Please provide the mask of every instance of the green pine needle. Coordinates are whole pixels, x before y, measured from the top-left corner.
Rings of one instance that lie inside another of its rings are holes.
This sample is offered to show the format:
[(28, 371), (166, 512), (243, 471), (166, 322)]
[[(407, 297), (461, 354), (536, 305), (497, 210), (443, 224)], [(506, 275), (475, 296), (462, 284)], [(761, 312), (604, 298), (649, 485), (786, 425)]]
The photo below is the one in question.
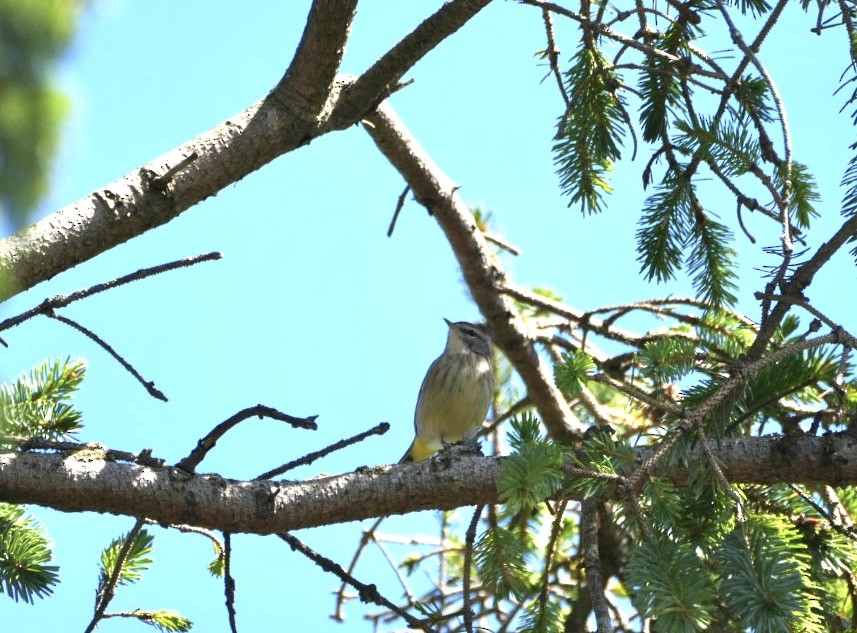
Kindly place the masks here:
[[(678, 70), (680, 65), (662, 57), (652, 55), (645, 59), (643, 72), (639, 89), (643, 101), (640, 113), (640, 118), (643, 128), (643, 137), (646, 141), (655, 142), (663, 140), (668, 134), (670, 116), (681, 112), (683, 108), (681, 89)], [(672, 22), (666, 29), (662, 37), (656, 39), (653, 43), (657, 48), (681, 57), (690, 57), (689, 45), (694, 36), (693, 26), (687, 23)]]
[(730, 177), (739, 176), (756, 170), (763, 161), (761, 148), (758, 138), (751, 134), (751, 128), (739, 120), (721, 123), (715, 128), (710, 120), (704, 117), (698, 117), (698, 123), (692, 124), (686, 121), (676, 121), (676, 127), (681, 133), (676, 138), (676, 144), (686, 155), (698, 151), (704, 159), (714, 162), (725, 175)]
[(555, 159), (563, 193), (569, 197), (569, 206), (580, 204), (583, 213), (592, 213), (601, 211), (604, 195), (613, 190), (606, 178), (621, 155), (622, 140), (625, 133), (625, 102), (618, 93), (621, 83), (619, 76), (613, 71), (611, 63), (598, 52), (581, 45), (575, 55), (572, 65), (564, 75), (568, 93), (573, 95), (572, 105), (563, 117), (554, 147)]
[(53, 592), (53, 586), (59, 583), (58, 567), (45, 564), (51, 560), (51, 551), (43, 529), (32, 518), (24, 516), (24, 507), (4, 503), (0, 503), (0, 593), (4, 593), (14, 600), (32, 604), (35, 598), (45, 598)]
[(791, 631), (804, 631), (808, 633), (820, 633), (825, 630), (819, 611), (818, 587), (809, 574), (809, 555), (799, 532), (789, 521), (781, 517), (755, 515), (744, 525), (738, 526), (724, 541), (718, 555), (722, 594), (729, 610), (739, 618), (743, 626), (762, 632)]
[(857, 143), (853, 143), (849, 148), (856, 153), (850, 160), (844, 176), (841, 182), (841, 186), (847, 189), (843, 199), (842, 210), (842, 216), (849, 217), (857, 214)]
[[(582, 446), (572, 456), (573, 463), (578, 467), (586, 470), (609, 475), (616, 475), (635, 462), (636, 456), (633, 448), (624, 440), (616, 438), (609, 427), (592, 426), (584, 435)], [(568, 483), (571, 489), (580, 493), (585, 497), (598, 497), (609, 494), (614, 491), (616, 484), (613, 480), (596, 476), (587, 476), (577, 475)]]
[(584, 352), (578, 350), (570, 353), (564, 353), (562, 356), (562, 361), (556, 365), (554, 370), (555, 376), (555, 382), (558, 388), (565, 394), (570, 397), (574, 397), (578, 395), (582, 389), (588, 377), (595, 369), (595, 364), (592, 358)]
[(565, 630), (563, 612), (558, 602), (549, 599), (545, 601), (534, 600), (526, 606), (521, 622), (517, 629), (518, 633), (563, 633)]
[(689, 338), (675, 336), (677, 337), (660, 338), (647, 342), (639, 356), (643, 366), (643, 375), (657, 383), (667, 383), (681, 379), (693, 370), (696, 364), (697, 342)]
[(529, 572), (525, 560), (526, 550), (517, 535), (509, 530), (498, 526), (487, 530), (474, 545), (474, 560), (481, 582), (494, 591), (499, 599), (506, 599), (512, 594), (519, 600), (529, 592)]
[(530, 412), (524, 412), (521, 416), (512, 418), (510, 422), (511, 429), (507, 435), (507, 439), (513, 452), (519, 452), (524, 446), (543, 441), (540, 424), (539, 420)]
[(0, 434), (21, 437), (38, 437), (51, 440), (64, 439), (81, 429), (81, 415), (69, 402), (85, 376), (85, 362), (58, 359), (52, 362), (44, 361), (27, 374), (22, 374), (13, 383), (0, 385)]
[[(799, 228), (805, 230), (810, 228), (811, 219), (820, 215), (814, 204), (821, 200), (815, 180), (806, 165), (793, 161), (790, 167), (790, 201), (789, 208), (793, 222)], [(785, 175), (786, 171), (785, 163), (774, 172), (774, 183), (781, 191), (785, 183)]]
[(656, 188), (656, 192), (646, 200), (636, 235), (639, 254), (637, 259), (641, 264), (641, 271), (647, 279), (663, 282), (673, 279), (681, 264), (689, 231), (689, 219), (694, 199), (694, 187), (690, 180), (682, 176), (669, 175)]
[(714, 591), (710, 573), (691, 547), (670, 541), (662, 537), (657, 537), (641, 544), (633, 553), (628, 567), (627, 584), (632, 593), (634, 605), (644, 617), (655, 617), (655, 631), (682, 633), (695, 633), (704, 629), (711, 624), (715, 610)]
[(734, 97), (744, 110), (739, 113), (739, 119), (744, 120), (747, 113), (765, 123), (770, 123), (776, 121), (776, 113), (771, 100), (767, 82), (761, 77), (750, 75), (745, 75), (734, 86)]
[(167, 632), (177, 632), (182, 633), (188, 631), (192, 628), (192, 622), (178, 612), (173, 610), (143, 611), (138, 611), (131, 612), (130, 616), (135, 618), (147, 624), (154, 626), (157, 630)]
[(713, 305), (734, 305), (737, 300), (733, 290), (737, 290), (734, 263), (737, 258), (737, 253), (730, 245), (734, 240), (733, 234), (729, 229), (706, 214), (699, 203), (695, 201), (693, 209), (694, 220), (691, 224), (687, 246), (688, 251), (686, 261), (689, 271), (693, 276), (693, 283), (698, 296), (704, 301)]
[[(142, 571), (146, 570), (153, 561), (149, 555), (153, 550), (153, 544), (154, 536), (142, 529), (134, 539), (120, 573), (119, 584), (130, 584), (138, 581), (142, 576)], [(127, 536), (115, 538), (108, 547), (102, 552), (98, 588), (99, 592), (104, 588), (119, 561), (119, 557)]]
[(499, 496), (502, 503), (506, 505), (508, 511), (514, 514), (526, 511), (531, 511), (561, 488), (564, 476), (561, 469), (562, 459), (562, 451), (558, 446), (546, 443), (536, 443), (522, 446), (520, 450), (506, 458), (503, 463), (498, 485)]

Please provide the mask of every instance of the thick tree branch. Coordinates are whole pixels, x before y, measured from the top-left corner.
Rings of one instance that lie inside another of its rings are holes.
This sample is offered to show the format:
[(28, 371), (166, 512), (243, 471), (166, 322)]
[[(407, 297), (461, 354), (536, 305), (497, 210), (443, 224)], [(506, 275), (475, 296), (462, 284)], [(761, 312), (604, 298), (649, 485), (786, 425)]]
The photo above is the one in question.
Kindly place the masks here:
[(335, 80), (341, 64), (358, 0), (315, 0), (312, 5), (303, 34), (294, 58), (283, 78), (271, 92), (271, 98), (281, 102), (289, 110), (293, 110), (298, 118), (310, 121), (319, 119), (332, 93)]
[[(387, 90), (425, 54), (468, 21), (488, 0), (457, 0), (446, 4), (358, 79), (337, 76), (356, 0), (315, 0), (293, 63), (271, 94), (223, 123), (12, 236), (0, 242), (0, 302), (132, 238), (172, 220), (187, 209), (280, 156), (301, 147), (322, 134), (354, 124), (377, 104)], [(344, 107), (334, 108), (345, 84), (359, 86), (358, 90), (350, 91)]]
[(576, 442), (583, 430), (555, 385), (549, 367), (537, 353), (529, 336), (527, 327), (512, 301), (504, 292), (505, 275), (478, 228), (470, 210), (456, 192), (457, 187), (436, 164), (413, 136), (388, 103), (382, 103), (374, 114), (367, 117), (364, 126), (383, 154), (401, 174), (414, 193), (415, 197), (436, 219), (452, 248), (474, 300), (490, 324), (496, 343), (519, 373), (527, 387), (528, 394), (554, 438), (570, 444)]
[(424, 21), (376, 62), (344, 91), (332, 117), (334, 126), (346, 127), (359, 120), (388, 96), (394, 90), (397, 83), (411, 67), (442, 41), (457, 31), (469, 20), (491, 2), (491, 0), (453, 0), (442, 5), (438, 11)]
[[(429, 509), (447, 510), (462, 506), (498, 502), (497, 484), (502, 458), (471, 458), (454, 460), (446, 470), (440, 470), (434, 460), (409, 465), (382, 467), (304, 481), (235, 481), (215, 475), (190, 475), (172, 467), (152, 467), (103, 460), (91, 452), (70, 455), (26, 453), (0, 454), (0, 500), (15, 503), (31, 503), (66, 511), (90, 511), (141, 517), (163, 524), (184, 524), (236, 533), (265, 534)], [(857, 438), (847, 435), (835, 437), (796, 436), (725, 440), (712, 450), (727, 479), (733, 483), (781, 483), (840, 486), (857, 484)], [(681, 467), (657, 470), (679, 485), (687, 483), (687, 470)], [(706, 460), (700, 447), (689, 456), (687, 464)], [(652, 448), (639, 448), (638, 464), (652, 456)]]
[[(320, 78), (332, 83), (340, 61), (356, 0), (316, 0), (294, 60), (276, 92), (210, 130), (153, 160), (136, 170), (0, 242), (0, 302), (7, 298), (147, 231), (170, 221), (192, 206), (242, 178), (281, 155), (305, 144), (318, 133), (318, 114), (331, 97), (331, 88), (326, 81), (319, 82), (324, 90), (307, 88)], [(282, 87), (293, 88), (292, 92), (283, 95)], [(183, 165), (183, 169), (172, 171), (176, 165)], [(339, 24), (339, 28), (327, 28), (331, 24)]]

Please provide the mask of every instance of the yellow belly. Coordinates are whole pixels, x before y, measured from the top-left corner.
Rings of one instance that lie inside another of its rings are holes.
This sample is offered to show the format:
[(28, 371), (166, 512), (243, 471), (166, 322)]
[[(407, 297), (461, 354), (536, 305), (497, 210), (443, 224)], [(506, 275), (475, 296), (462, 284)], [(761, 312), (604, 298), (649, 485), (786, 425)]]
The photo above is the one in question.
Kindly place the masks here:
[(415, 440), (407, 456), (416, 461), (428, 458), (447, 444), (455, 443), (473, 436), (485, 420), (493, 395), (493, 374), (490, 363), (486, 358), (469, 354), (460, 354), (453, 362), (439, 368), (434, 365), (430, 369), (422, 385), (415, 414)]

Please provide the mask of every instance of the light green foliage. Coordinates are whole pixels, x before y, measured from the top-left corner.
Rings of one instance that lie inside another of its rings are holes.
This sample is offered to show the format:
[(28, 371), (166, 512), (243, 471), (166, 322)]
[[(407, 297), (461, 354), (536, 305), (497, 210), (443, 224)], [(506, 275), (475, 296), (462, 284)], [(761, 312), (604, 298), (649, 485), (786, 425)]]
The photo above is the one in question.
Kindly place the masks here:
[(18, 442), (15, 438), (24, 439), (35, 437), (52, 440), (65, 438), (81, 429), (81, 415), (71, 404), (74, 392), (78, 389), (85, 375), (85, 365), (82, 361), (60, 360), (45, 361), (26, 374), (22, 374), (14, 383), (0, 385), (0, 436), (6, 436), (7, 440), (0, 437), (0, 448), (15, 446)]
[(56, 151), (61, 123), (68, 109), (68, 102), (56, 87), (52, 74), (53, 66), (69, 44), (74, 32), (81, 4), (76, 0), (0, 0), (0, 23), (4, 26), (0, 40), (0, 165), (0, 217), (5, 217), (15, 227), (21, 227), (47, 188), (51, 161)]
[(563, 633), (565, 630), (563, 618), (565, 614), (558, 603), (551, 601), (546, 602), (534, 600), (527, 604), (519, 626), (517, 629), (518, 633)]
[(656, 383), (664, 383), (681, 379), (694, 369), (696, 361), (697, 342), (691, 339), (677, 336), (660, 338), (646, 343), (640, 357), (645, 375)]
[(563, 391), (567, 396), (573, 397), (579, 394), (587, 378), (587, 375), (595, 369), (595, 364), (591, 357), (584, 352), (580, 351), (562, 354), (562, 362), (557, 364), (554, 370), (556, 383), (559, 389)]
[[(789, 411), (788, 405), (818, 404), (823, 393), (830, 396), (828, 387), (835, 379), (839, 367), (838, 360), (829, 351), (822, 348), (786, 356), (777, 362), (752, 372), (741, 389), (736, 389), (717, 405), (707, 419), (707, 428), (719, 437), (725, 434), (735, 435), (749, 424), (767, 419), (786, 419)], [(685, 390), (684, 404), (692, 408), (703, 402), (721, 387), (729, 377), (725, 375), (704, 380)], [(793, 342), (800, 337), (794, 331), (800, 326), (796, 318), (787, 318), (775, 337), (779, 344)], [(709, 339), (716, 344), (722, 339), (714, 337)]]
[(160, 631), (171, 632), (184, 632), (189, 631), (192, 627), (192, 622), (177, 612), (172, 610), (160, 610), (156, 611), (137, 611), (133, 612), (133, 617), (144, 623), (151, 625)]
[(218, 541), (213, 541), (215, 552), (215, 558), (208, 564), (208, 569), (212, 576), (222, 578), (225, 572), (225, 554), (222, 547)]
[(689, 545), (670, 541), (664, 537), (657, 537), (643, 543), (634, 551), (628, 567), (628, 585), (634, 596), (634, 604), (643, 616), (655, 618), (655, 630), (674, 633), (691, 633), (705, 629), (712, 621), (715, 608), (714, 591), (711, 574)]
[(436, 600), (432, 600), (428, 601), (416, 601), (413, 606), (423, 619), (430, 621), (437, 621), (442, 620), (443, 614), (443, 606), (442, 601)]
[(743, 625), (761, 633), (795, 630), (820, 633), (826, 629), (819, 613), (818, 587), (811, 579), (809, 572), (810, 557), (803, 539), (795, 527), (782, 517), (756, 515), (745, 525), (740, 525), (725, 539), (717, 556), (721, 581), (721, 591), (728, 609), (738, 617)]
[(563, 479), (562, 466), (562, 451), (559, 446), (543, 441), (539, 434), (537, 420), (529, 414), (519, 419), (513, 419), (510, 443), (515, 451), (504, 463), (498, 486), (500, 498), (510, 512), (515, 513), (534, 509), (543, 501), (560, 489)]
[[(31, 371), (18, 377), (13, 383), (0, 385), (0, 450), (13, 450), (20, 442), (32, 437), (54, 440), (63, 438), (81, 429), (81, 415), (69, 402), (85, 376), (85, 365), (80, 361), (67, 361), (43, 362)], [(32, 603), (34, 599), (49, 596), (58, 580), (57, 567), (46, 564), (52, 559), (47, 537), (34, 519), (25, 516), (24, 507), (0, 503), (0, 591), (13, 599)]]
[(624, 99), (618, 90), (620, 81), (607, 60), (597, 51), (582, 45), (578, 49), (570, 67), (565, 76), (565, 82), (573, 103), (560, 121), (554, 152), (562, 189), (569, 198), (569, 206), (579, 204), (583, 212), (592, 213), (602, 210), (603, 196), (611, 191), (607, 176), (616, 160), (621, 156), (622, 139), (625, 133)]
[[(142, 573), (151, 565), (153, 559), (149, 556), (153, 550), (153, 544), (154, 537), (144, 530), (142, 530), (136, 534), (120, 571), (119, 584), (128, 584), (136, 582), (142, 577)], [(128, 535), (115, 538), (108, 547), (102, 551), (98, 588), (100, 592), (104, 588), (120, 561), (120, 555)]]
[[(593, 473), (598, 473), (608, 475), (616, 475), (626, 467), (634, 462), (635, 456), (632, 447), (625, 441), (617, 438), (608, 428), (591, 427), (584, 436), (582, 446), (571, 457), (574, 464)], [(615, 480), (604, 478), (575, 475), (568, 484), (572, 489), (578, 491), (585, 497), (596, 497), (606, 494), (615, 489)]]
[[(129, 612), (111, 613), (105, 610), (113, 596), (117, 586), (128, 585), (138, 582), (143, 574), (153, 562), (152, 554), (154, 537), (145, 530), (133, 531), (115, 539), (102, 551), (97, 590), (97, 602), (107, 600), (107, 604), (102, 604), (103, 618), (121, 617), (135, 619), (143, 623), (151, 625), (161, 631), (188, 631), (192, 626), (192, 622), (174, 610), (145, 610), (139, 609)], [(112, 586), (112, 579), (118, 568), (116, 585)]]
[[(814, 204), (821, 200), (815, 180), (808, 167), (798, 162), (792, 162), (789, 175), (790, 195), (790, 208), (792, 221), (800, 229), (805, 230), (810, 227), (811, 218), (818, 217), (819, 213)], [(774, 173), (774, 184), (782, 191), (786, 178), (786, 172), (785, 165), (780, 165)]]
[(58, 567), (46, 564), (51, 560), (51, 553), (47, 539), (41, 527), (32, 518), (25, 516), (24, 507), (4, 503), (0, 503), (0, 592), (15, 600), (33, 603), (34, 598), (43, 598), (49, 596), (58, 582)]
[[(663, 56), (652, 55), (645, 57), (644, 66), (648, 71), (643, 74), (639, 88), (642, 99), (640, 114), (644, 140), (654, 142), (664, 138), (668, 132), (670, 115), (681, 110), (681, 90), (676, 66)], [(672, 54), (682, 57), (688, 57), (687, 44), (694, 34), (689, 25), (670, 24), (666, 29), (663, 35), (654, 42), (658, 48)]]
[(520, 600), (530, 591), (528, 572), (525, 560), (527, 549), (518, 535), (503, 527), (495, 527), (486, 531), (477, 542), (474, 549), (474, 560), (481, 580), (487, 586), (501, 599), (506, 599), (511, 595)]
[(637, 237), (641, 269), (647, 279), (662, 282), (673, 278), (680, 267), (685, 264), (693, 275), (694, 286), (700, 298), (716, 306), (723, 304), (730, 305), (735, 302), (735, 282), (734, 261), (736, 253), (731, 247), (732, 235), (728, 228), (706, 213), (697, 196), (693, 182), (686, 174), (667, 175), (657, 187), (657, 192), (646, 200)]
[(737, 358), (748, 350), (756, 336), (755, 328), (730, 311), (713, 308), (705, 312), (702, 316), (701, 327), (695, 329), (695, 333), (699, 338), (700, 346), (708, 350), (718, 358), (725, 359)]

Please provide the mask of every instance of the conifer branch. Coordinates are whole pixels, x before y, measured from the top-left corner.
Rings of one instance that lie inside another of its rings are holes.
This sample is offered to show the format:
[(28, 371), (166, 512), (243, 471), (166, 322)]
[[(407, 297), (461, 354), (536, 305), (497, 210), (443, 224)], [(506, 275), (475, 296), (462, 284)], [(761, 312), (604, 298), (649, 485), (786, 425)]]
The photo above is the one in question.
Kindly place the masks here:
[(92, 633), (100, 621), (104, 618), (106, 609), (113, 598), (124, 567), (129, 557), (132, 547), (145, 524), (146, 520), (139, 517), (126, 537), (116, 559), (110, 575), (103, 586), (99, 588), (96, 598), (95, 612), (84, 633)]
[[(318, 478), (302, 482), (234, 481), (211, 475), (191, 475), (170, 467), (151, 467), (93, 459), (77, 460), (74, 455), (26, 453), (0, 454), (0, 497), (11, 503), (33, 503), (65, 511), (83, 510), (142, 517), (164, 524), (185, 524), (227, 532), (263, 534), (428, 509), (449, 510), (465, 505), (498, 503), (497, 483), (503, 458), (471, 458), (454, 461), (446, 471), (433, 470), (429, 462)], [(727, 479), (732, 483), (793, 483), (843, 485), (857, 485), (857, 442), (851, 435), (769, 437), (720, 440), (715, 455)], [(688, 483), (688, 469), (678, 465), (663, 466), (659, 453), (665, 446), (635, 448), (635, 469), (626, 477), (629, 482), (644, 472), (661, 476), (680, 486)], [(706, 459), (699, 447), (688, 452), (687, 464)], [(595, 476), (583, 470), (581, 476)], [(624, 475), (615, 478), (621, 484)], [(675, 430), (670, 437), (678, 440)]]

